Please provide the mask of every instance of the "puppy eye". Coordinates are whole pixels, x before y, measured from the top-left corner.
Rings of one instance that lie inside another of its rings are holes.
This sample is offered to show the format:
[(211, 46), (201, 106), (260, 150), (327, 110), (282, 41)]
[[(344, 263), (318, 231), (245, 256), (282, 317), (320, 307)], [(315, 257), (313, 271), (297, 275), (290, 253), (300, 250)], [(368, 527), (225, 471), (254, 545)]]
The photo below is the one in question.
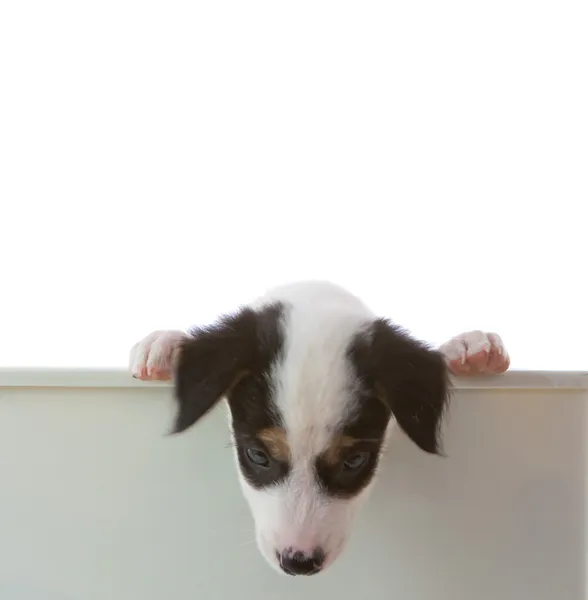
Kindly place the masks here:
[(270, 463), (270, 459), (266, 453), (256, 448), (248, 448), (246, 451), (246, 455), (251, 462), (257, 466), (264, 468), (269, 467)]
[(367, 462), (370, 456), (370, 452), (358, 452), (351, 455), (346, 458), (343, 463), (343, 470), (347, 472), (352, 472), (357, 471), (363, 467)]

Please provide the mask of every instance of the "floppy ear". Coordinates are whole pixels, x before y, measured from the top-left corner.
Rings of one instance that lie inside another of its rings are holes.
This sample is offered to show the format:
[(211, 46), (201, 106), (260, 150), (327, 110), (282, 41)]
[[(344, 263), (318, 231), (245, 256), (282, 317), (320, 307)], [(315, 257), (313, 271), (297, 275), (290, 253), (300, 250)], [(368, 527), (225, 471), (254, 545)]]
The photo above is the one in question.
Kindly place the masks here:
[(350, 356), (364, 385), (388, 406), (399, 425), (418, 447), (429, 453), (440, 454), (440, 429), (443, 415), (448, 404), (449, 392), (449, 375), (443, 356), (423, 343), (415, 340), (403, 330), (384, 319), (376, 319), (368, 329), (357, 337), (350, 350)]
[(180, 349), (174, 378), (175, 386), (175, 396), (178, 406), (178, 412), (172, 433), (180, 433), (192, 426), (210, 410), (220, 399), (228, 394), (233, 386), (244, 376), (250, 373), (261, 372), (269, 367), (281, 348), (281, 330), (280, 325), (283, 308), (279, 305), (270, 305), (257, 312), (247, 307), (234, 314), (222, 317), (212, 326), (193, 329), (189, 338), (184, 341)]

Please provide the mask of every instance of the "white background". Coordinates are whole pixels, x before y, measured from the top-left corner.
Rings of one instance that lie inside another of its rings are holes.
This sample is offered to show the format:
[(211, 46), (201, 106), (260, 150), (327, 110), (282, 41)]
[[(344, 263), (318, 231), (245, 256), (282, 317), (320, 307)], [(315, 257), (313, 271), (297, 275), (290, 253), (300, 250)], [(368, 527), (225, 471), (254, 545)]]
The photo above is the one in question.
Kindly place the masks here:
[(100, 2), (4, 0), (0, 7), (0, 365), (57, 366), (124, 366), (131, 343), (154, 328), (180, 327), (211, 320), (274, 283), (303, 278), (327, 278), (343, 284), (417, 335), (435, 343), (470, 327), (498, 330), (511, 350), (514, 368), (581, 369), (587, 366), (586, 268), (587, 75), (587, 5), (585, 1), (500, 0), (493, 2), (415, 0), (396, 2), (263, 2), (104, 0)]

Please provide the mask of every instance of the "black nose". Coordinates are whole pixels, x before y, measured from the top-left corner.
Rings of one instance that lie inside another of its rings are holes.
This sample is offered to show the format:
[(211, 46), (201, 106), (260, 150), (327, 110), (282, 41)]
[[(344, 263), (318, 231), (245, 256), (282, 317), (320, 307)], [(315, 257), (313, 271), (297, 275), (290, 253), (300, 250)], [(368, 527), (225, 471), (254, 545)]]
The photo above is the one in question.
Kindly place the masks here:
[(291, 548), (287, 548), (280, 554), (277, 552), (280, 566), (284, 572), (290, 575), (311, 575), (319, 572), (324, 564), (325, 556), (324, 551), (320, 548), (315, 548), (311, 557), (300, 551), (297, 551)]

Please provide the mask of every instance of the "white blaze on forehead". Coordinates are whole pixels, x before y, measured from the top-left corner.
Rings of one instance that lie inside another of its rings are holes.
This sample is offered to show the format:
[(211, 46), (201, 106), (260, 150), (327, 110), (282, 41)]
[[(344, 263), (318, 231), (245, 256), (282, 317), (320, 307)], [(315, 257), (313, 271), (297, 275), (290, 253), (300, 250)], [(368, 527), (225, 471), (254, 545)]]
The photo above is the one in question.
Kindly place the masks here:
[(285, 336), (283, 352), (279, 362), (274, 365), (271, 379), (274, 387), (274, 403), (281, 416), (291, 450), (293, 459), (314, 456), (325, 450), (337, 428), (347, 420), (354, 407), (358, 383), (347, 354), (350, 342), (367, 322), (365, 313), (351, 310), (347, 307), (315, 306), (308, 304), (292, 308), (285, 316)]

